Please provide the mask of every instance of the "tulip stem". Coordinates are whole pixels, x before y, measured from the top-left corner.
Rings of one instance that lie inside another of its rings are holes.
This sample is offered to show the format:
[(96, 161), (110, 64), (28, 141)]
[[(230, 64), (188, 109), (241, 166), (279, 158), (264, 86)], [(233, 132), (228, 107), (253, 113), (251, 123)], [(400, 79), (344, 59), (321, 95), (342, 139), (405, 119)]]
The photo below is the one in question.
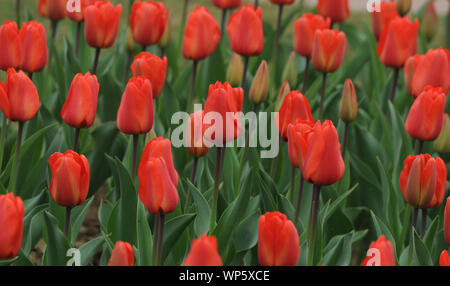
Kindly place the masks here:
[(7, 121), (7, 117), (3, 115), (2, 126), (0, 138), (0, 172), (1, 174), (3, 163), (3, 158), (5, 146), (6, 137)]
[(420, 211), (422, 211), (421, 230), (421, 238), (423, 239), (425, 235), (426, 231), (427, 223), (427, 210), (428, 209), (424, 208)]
[(79, 49), (80, 38), (81, 34), (82, 22), (78, 22), (77, 25), (76, 37), (75, 50), (75, 56), (78, 57)]
[(21, 21), (21, 12), (20, 14), (21, 8), (21, 2), (20, 0), (16, 0), (16, 19), (18, 27), (20, 27)]
[(222, 9), (221, 27), (221, 39), (224, 33), (226, 19), (227, 9)]
[(57, 29), (58, 23), (58, 21), (53, 21), (52, 19), (51, 24), (52, 40), (54, 43), (56, 36)]
[(393, 104), (394, 103), (398, 81), (400, 69), (399, 68), (395, 68), (394, 71), (394, 77), (391, 91), (390, 100)]
[(314, 261), (315, 243), (316, 239), (317, 227), (317, 221), (319, 209), (320, 201), (320, 185), (314, 185), (312, 200), (311, 205), (309, 221), (308, 226), (308, 240), (309, 244), (308, 253), (308, 265), (313, 265)]
[(292, 167), (291, 176), (291, 183), (290, 196), (290, 200), (293, 204), (294, 200), (294, 191), (295, 183), (296, 169), (293, 165)]
[(416, 155), (418, 155), (422, 154), (423, 147), (424, 141), (418, 139), (416, 142), (415, 151)]
[(160, 57), (163, 59), (165, 55), (165, 48), (164, 47), (160, 47)]
[[(278, 160), (279, 156), (276, 156), (272, 161), (271, 168), (271, 172), (270, 170), (271, 176), (275, 181), (275, 179), (276, 173), (278, 165)], [(281, 136), (281, 134), (279, 134), (278, 139), (279, 143), (282, 143)]]
[(196, 79), (197, 77), (198, 61), (196, 60), (193, 61), (192, 78), (191, 89), (190, 94), (189, 101), (188, 105), (187, 110), (193, 110), (193, 107), (195, 95)]
[(408, 259), (408, 265), (410, 265), (412, 261), (412, 257), (413, 249), (412, 250), (413, 242), (414, 232), (416, 228), (417, 224), (418, 214), (418, 209), (416, 206), (413, 210), (413, 216), (411, 222), (410, 242), (409, 248)]
[(320, 105), (319, 110), (319, 120), (322, 120), (323, 118), (323, 108), (325, 97), (326, 86), (327, 74), (325, 71), (323, 74), (322, 84), (321, 93)]
[(281, 30), (281, 22), (282, 18), (283, 8), (284, 5), (280, 4), (279, 7), (278, 12), (277, 25), (275, 35), (272, 52), (272, 65), (273, 73), (272, 71), (274, 83), (277, 78), (277, 74), (276, 74), (278, 63), (278, 55), (279, 41)]
[(303, 191), (304, 185), (304, 178), (301, 173), (300, 176), (300, 183), (299, 190), (296, 207), (295, 218), (295, 226), (297, 226), (299, 218), (301, 204)]
[[(193, 163), (192, 170), (190, 178), (191, 183), (195, 186), (195, 181), (198, 164), (198, 157), (194, 157)], [(184, 209), (184, 213), (187, 213), (190, 203), (191, 199), (191, 193), (189, 189), (188, 188), (187, 194), (186, 201)]]
[(165, 219), (165, 215), (161, 213), (155, 215), (155, 222), (153, 242), (153, 265), (156, 266), (160, 266), (161, 262), (161, 258), (163, 242), (164, 225)]
[(131, 53), (127, 53), (126, 66), (125, 64), (124, 75), (124, 81), (127, 82), (128, 80), (130, 68), (131, 63), (132, 59), (132, 55)]
[(145, 52), (147, 47), (146, 45), (142, 45), (142, 51)]
[(244, 56), (244, 67), (243, 74), (241, 82), (241, 86), (245, 93), (246, 81), (246, 77), (249, 64), (249, 61), (250, 57), (248, 56)]
[(77, 152), (78, 142), (79, 140), (80, 128), (75, 128), (74, 142), (73, 147), (73, 151)]
[(98, 65), (101, 49), (100, 48), (96, 48), (95, 56), (92, 71), (93, 74), (96, 75), (96, 73)]
[(345, 161), (345, 156), (347, 144), (348, 134), (349, 127), (349, 123), (345, 123), (344, 134), (343, 142), (342, 147), (342, 156), (344, 159)]
[(18, 169), (20, 158), (21, 141), (22, 141), (23, 128), (24, 122), (19, 121), (18, 126), (18, 132), (16, 146), (15, 157), (13, 163), (12, 169), (11, 170), (12, 172), (10, 178), (8, 190), (15, 192), (15, 180)]
[(212, 207), (211, 209), (210, 226), (209, 233), (211, 234), (212, 233), (215, 226), (217, 213), (217, 205), (219, 189), (220, 178), (221, 176), (224, 156), (225, 150), (226, 147), (217, 147), (216, 154), (216, 160), (215, 179), (213, 193)]
[(259, 0), (255, 0), (254, 6), (256, 9), (259, 5)]
[(28, 76), (30, 79), (31, 81), (33, 77), (33, 74), (34, 73), (30, 72), (29, 71)]
[(304, 94), (306, 93), (307, 83), (308, 76), (309, 72), (310, 58), (308, 57), (306, 57), (306, 62), (304, 74), (303, 79), (302, 89), (302, 93)]
[(65, 235), (68, 240), (69, 238), (68, 236), (69, 232), (70, 223), (71, 211), (72, 207), (68, 206), (70, 207), (66, 207), (66, 213), (64, 229), (64, 235)]
[(133, 182), (134, 180), (136, 175), (137, 161), (137, 153), (139, 138), (139, 134), (133, 134), (133, 143), (132, 158), (131, 175)]

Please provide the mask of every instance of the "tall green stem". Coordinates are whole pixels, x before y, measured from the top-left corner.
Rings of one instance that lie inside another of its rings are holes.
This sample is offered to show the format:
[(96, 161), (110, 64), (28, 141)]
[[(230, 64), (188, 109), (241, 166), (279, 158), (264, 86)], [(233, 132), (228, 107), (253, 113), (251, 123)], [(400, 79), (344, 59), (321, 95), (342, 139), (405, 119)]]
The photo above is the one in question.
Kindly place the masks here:
[(315, 245), (317, 230), (317, 221), (319, 209), (320, 201), (320, 186), (318, 185), (314, 185), (313, 195), (312, 198), (310, 214), (308, 226), (308, 233), (307, 231), (308, 239), (308, 265), (314, 265), (314, 254), (316, 245)]
[(76, 37), (75, 50), (75, 56), (78, 57), (79, 49), (81, 34), (82, 22), (78, 22), (77, 25)]
[(393, 104), (395, 99), (397, 86), (398, 82), (400, 69), (399, 68), (395, 68), (394, 71), (394, 78), (391, 91), (390, 100)]
[(304, 184), (304, 178), (301, 173), (300, 176), (300, 180), (299, 191), (297, 199), (295, 215), (295, 224), (297, 227), (299, 217), (301, 204), (303, 192)]
[(99, 61), (100, 54), (101, 50), (100, 48), (96, 48), (95, 56), (94, 61), (94, 62), (92, 70), (92, 74), (96, 75), (98, 65)]
[(345, 123), (344, 135), (342, 147), (342, 156), (344, 159), (345, 161), (345, 156), (347, 144), (348, 135), (349, 123)]
[(18, 126), (18, 132), (16, 144), (15, 159), (14, 157), (13, 165), (11, 171), (12, 172), (10, 178), (8, 190), (11, 191), (15, 192), (17, 195), (17, 190), (15, 190), (15, 181), (20, 161), (20, 153), (21, 145), (23, 130), (24, 122), (19, 121)]
[(221, 38), (222, 38), (224, 33), (226, 20), (227, 9), (222, 9), (221, 27)]
[(227, 147), (217, 147), (216, 156), (215, 183), (214, 181), (213, 197), (211, 210), (210, 225), (209, 233), (211, 234), (214, 229), (216, 221), (217, 211), (217, 207), (219, 187), (221, 176), (223, 161), (225, 149)]
[(64, 229), (64, 233), (67, 239), (68, 239), (68, 237), (70, 225), (71, 209), (73, 207), (68, 206), (70, 207), (66, 207), (66, 213)]
[(249, 61), (250, 57), (248, 56), (244, 56), (244, 67), (243, 74), (241, 82), (241, 86), (244, 90), (245, 92), (246, 84), (246, 77), (248, 69)]
[(308, 57), (306, 57), (306, 63), (304, 72), (302, 88), (302, 93), (306, 94), (307, 85), (307, 81), (309, 72), (310, 58)]
[[(193, 185), (195, 185), (195, 180), (198, 164), (199, 157), (194, 157), (192, 169), (190, 180)], [(187, 213), (190, 203), (191, 199), (191, 195), (192, 196), (190, 191), (188, 187), (186, 202), (184, 208), (184, 212)]]
[(294, 193), (295, 181), (296, 169), (293, 165), (292, 167), (291, 176), (291, 183), (290, 196), (290, 200), (293, 204), (294, 200)]
[(133, 137), (133, 144), (132, 157), (131, 176), (134, 182), (135, 179), (137, 166), (137, 162), (138, 144), (139, 136), (138, 134), (134, 134)]
[(80, 132), (80, 128), (75, 128), (74, 142), (73, 145), (73, 151), (77, 152), (79, 137)]
[(323, 118), (323, 107), (325, 98), (326, 86), (327, 74), (325, 71), (323, 74), (322, 82), (321, 95), (319, 111), (319, 120), (322, 120)]
[(195, 91), (197, 75), (198, 63), (197, 59), (193, 61), (192, 78), (191, 87), (188, 105), (187, 108), (187, 110), (193, 111), (193, 107), (195, 96)]
[(156, 266), (160, 266), (163, 242), (164, 225), (165, 221), (165, 215), (161, 213), (157, 214), (155, 214), (154, 235), (153, 233), (153, 265)]
[(3, 164), (3, 160), (5, 145), (6, 137), (7, 121), (7, 117), (3, 115), (2, 126), (0, 138), (0, 174), (3, 170), (2, 168)]
[(16, 21), (18, 26), (20, 27), (21, 25), (21, 0), (16, 0)]
[(421, 238), (423, 239), (425, 235), (426, 231), (427, 223), (427, 210), (428, 209), (424, 208), (422, 209), (421, 210), (422, 214), (421, 227)]

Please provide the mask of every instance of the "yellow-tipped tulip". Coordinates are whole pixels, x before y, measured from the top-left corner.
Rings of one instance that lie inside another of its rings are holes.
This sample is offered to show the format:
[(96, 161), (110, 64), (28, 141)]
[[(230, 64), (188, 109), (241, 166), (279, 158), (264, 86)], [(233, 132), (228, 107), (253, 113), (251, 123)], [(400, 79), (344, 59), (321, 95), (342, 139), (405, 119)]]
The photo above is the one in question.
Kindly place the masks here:
[(269, 73), (266, 61), (264, 60), (263, 60), (260, 65), (256, 73), (251, 86), (249, 94), (250, 99), (253, 103), (257, 104), (262, 102), (266, 99), (268, 94), (269, 80)]
[(434, 142), (434, 149), (440, 153), (446, 153), (450, 152), (450, 119), (448, 114), (445, 114), (442, 128), (438, 137)]
[(294, 87), (296, 83), (297, 79), (296, 59), (296, 55), (294, 51), (293, 50), (290, 54), (284, 69), (282, 76), (282, 80), (284, 81), (284, 80), (288, 81), (291, 87)]
[(397, 0), (397, 4), (396, 7), (398, 12), (402, 17), (407, 14), (408, 14), (411, 8), (412, 1), (410, 0)]
[(233, 53), (230, 60), (227, 71), (226, 78), (227, 82), (231, 84), (230, 85), (234, 87), (238, 87), (240, 85), (243, 75), (243, 65), (242, 61), (241, 56), (235, 53)]
[(356, 91), (354, 86), (351, 80), (347, 78), (344, 85), (342, 97), (340, 102), (339, 111), (340, 118), (345, 122), (348, 123), (352, 121), (357, 117), (358, 111), (358, 107)]
[(286, 95), (291, 91), (289, 83), (286, 81), (284, 81), (281, 87), (277, 98), (276, 101), (275, 111), (279, 111)]

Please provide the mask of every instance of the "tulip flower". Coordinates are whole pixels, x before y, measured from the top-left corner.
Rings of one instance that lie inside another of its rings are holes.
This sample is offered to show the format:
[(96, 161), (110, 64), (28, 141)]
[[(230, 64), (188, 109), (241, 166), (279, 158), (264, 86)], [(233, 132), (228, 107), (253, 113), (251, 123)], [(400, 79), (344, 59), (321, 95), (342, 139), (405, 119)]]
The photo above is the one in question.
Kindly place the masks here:
[(446, 153), (450, 152), (450, 118), (447, 112), (444, 116), (443, 125), (440, 132), (439, 136), (435, 140), (433, 145), (435, 150), (440, 153)]
[(289, 124), (294, 123), (299, 118), (305, 120), (314, 121), (311, 111), (310, 106), (308, 101), (304, 95), (298, 91), (295, 90), (288, 93), (285, 98), (278, 113), (275, 118), (275, 123), (280, 133), (281, 137), (283, 141), (288, 141), (287, 133)]
[(159, 56), (163, 57), (165, 53), (165, 49), (170, 43), (172, 35), (172, 27), (170, 10), (167, 9), (167, 15), (166, 26), (163, 35), (160, 40), (158, 44), (160, 48), (161, 52), (161, 55)]
[(227, 70), (226, 79), (230, 84), (230, 85), (235, 87), (240, 86), (243, 75), (243, 65), (242, 61), (241, 56), (235, 53), (233, 53), (230, 59), (230, 61)]
[(146, 1), (138, 1), (133, 3), (129, 19), (130, 27), (132, 32), (133, 38), (136, 42), (144, 47), (143, 49), (145, 52), (145, 47), (156, 44), (160, 41), (164, 33), (167, 21), (168, 14), (167, 10), (162, 2)]
[(296, 56), (294, 51), (292, 51), (289, 56), (288, 58), (282, 74), (282, 79), (283, 83), (286, 79), (290, 85), (291, 86), (296, 86), (297, 76), (297, 69)]
[(0, 42), (2, 43), (2, 47), (0, 49), (0, 69), (5, 70), (5, 71), (9, 68), (16, 68), (20, 67), (22, 58), (22, 44), (19, 35), (19, 31), (16, 22), (10, 21), (5, 21), (0, 27)]
[(405, 123), (405, 129), (410, 136), (421, 141), (430, 141), (434, 140), (439, 136), (443, 123), (446, 100), (446, 96), (440, 87), (435, 88), (428, 86), (415, 100), (410, 110)]
[(205, 140), (203, 135), (204, 131), (203, 121), (204, 115), (204, 110), (199, 110), (191, 114), (188, 123), (187, 131), (186, 136), (186, 148), (189, 153), (196, 158), (204, 156), (208, 153), (210, 144)]
[(383, 29), (390, 21), (399, 15), (396, 8), (396, 3), (394, 2), (387, 2), (383, 1), (381, 2), (380, 3), (380, 11), (375, 11), (371, 13), (372, 18), (372, 22), (373, 32), (376, 39), (378, 40)]
[(430, 85), (434, 87), (441, 87), (446, 95), (450, 89), (450, 79), (448, 75), (450, 72), (450, 58), (447, 50), (440, 48), (435, 50), (430, 50), (424, 55), (416, 55), (409, 58), (406, 62), (404, 68), (405, 85), (409, 93), (415, 98), (423, 91), (426, 86)]
[(429, 1), (427, 5), (423, 16), (422, 23), (422, 30), (428, 41), (431, 41), (434, 37), (438, 31), (439, 25), (439, 21), (434, 1)]
[(216, 236), (208, 236), (204, 233), (200, 238), (194, 239), (192, 242), (191, 248), (182, 266), (222, 266), (222, 260), (218, 252), (217, 241)]
[(80, 38), (81, 36), (82, 23), (84, 20), (84, 9), (89, 5), (91, 5), (97, 1), (98, 0), (68, 0), (67, 2), (66, 13), (69, 18), (73, 21), (77, 23), (76, 37), (75, 46), (75, 56), (78, 56)]
[(52, 39), (55, 40), (57, 25), (58, 22), (66, 17), (66, 10), (67, 0), (39, 0), (38, 7), (38, 11), (41, 16), (48, 18), (51, 20), (52, 35)]
[(339, 116), (345, 123), (344, 137), (343, 141), (343, 145), (342, 149), (343, 157), (345, 157), (347, 137), (348, 135), (348, 130), (350, 122), (354, 120), (357, 116), (358, 112), (358, 104), (357, 99), (356, 92), (355, 88), (351, 79), (346, 79), (344, 86), (342, 95), (339, 107)]
[(447, 251), (448, 250), (443, 250), (441, 253), (439, 263), (440, 266), (450, 266), (450, 257)]
[(167, 68), (167, 58), (165, 57), (162, 59), (148, 52), (141, 52), (135, 57), (131, 67), (132, 72), (134, 76), (144, 76), (151, 81), (152, 91), (153, 98), (157, 98), (160, 94), (164, 86)]
[(48, 51), (46, 39), (46, 33), (45, 28), (41, 24), (34, 21), (29, 21), (31, 22), (23, 23), (19, 33), (20, 39), (22, 43), (22, 58), (20, 68), (25, 71), (31, 74), (40, 71), (44, 69), (48, 61)]
[(251, 86), (250, 88), (249, 95), (250, 100), (256, 105), (266, 100), (268, 94), (269, 80), (269, 73), (266, 61), (264, 60), (263, 60), (260, 65), (256, 73)]
[(279, 111), (286, 96), (288, 94), (291, 92), (290, 86), (288, 82), (286, 81), (284, 81), (279, 91), (278, 95), (276, 99), (275, 111), (277, 112)]
[(121, 241), (117, 241), (114, 247), (109, 260), (108, 262), (108, 266), (133, 266), (134, 264), (134, 252), (132, 247), (129, 243)]
[(345, 21), (350, 15), (350, 12), (348, 0), (319, 0), (317, 6), (317, 13), (325, 17), (327, 17), (331, 19), (332, 23)]
[(300, 255), (299, 236), (296, 228), (292, 222), (283, 214), (279, 212), (268, 212), (261, 216), (258, 222), (258, 259), (261, 266), (293, 266), (297, 265)]
[(22, 241), (23, 231), (24, 209), (24, 203), (20, 197), (15, 197), (12, 192), (7, 194), (0, 194), (0, 229), (3, 229), (0, 233), (0, 259), (11, 259), (17, 256), (20, 250)]
[(412, 4), (412, 0), (399, 0), (395, 2), (397, 2), (397, 7), (396, 5), (399, 14), (402, 16), (406, 15), (410, 11)]
[(377, 240), (371, 243), (367, 252), (367, 256), (366, 257), (361, 264), (361, 266), (395, 266), (396, 264), (395, 260), (394, 251), (392, 244), (383, 234)]
[(238, 7), (242, 4), (243, 0), (212, 0), (212, 3), (217, 7), (221, 9), (234, 9)]
[(446, 201), (446, 203), (444, 213), (444, 235), (446, 243), (450, 246), (450, 197), (448, 197)]

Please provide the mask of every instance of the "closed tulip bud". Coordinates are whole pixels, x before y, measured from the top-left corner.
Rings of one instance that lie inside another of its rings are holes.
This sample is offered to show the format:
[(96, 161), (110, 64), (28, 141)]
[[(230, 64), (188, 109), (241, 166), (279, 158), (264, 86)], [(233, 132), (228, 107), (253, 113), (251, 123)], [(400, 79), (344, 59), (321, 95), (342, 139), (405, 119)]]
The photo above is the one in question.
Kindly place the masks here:
[(297, 77), (297, 73), (296, 56), (294, 51), (292, 51), (289, 56), (286, 64), (282, 74), (282, 78), (283, 82), (285, 80), (289, 82), (290, 86), (294, 86), (296, 85)]
[(287, 136), (288, 128), (289, 124), (294, 123), (299, 118), (305, 120), (314, 121), (311, 111), (309, 103), (305, 96), (297, 90), (295, 90), (288, 93), (285, 98), (278, 113), (275, 118), (275, 123), (281, 135), (282, 141), (287, 141)]
[(345, 54), (346, 46), (346, 37), (344, 33), (336, 30), (322, 29), (324, 30), (317, 30), (315, 34), (314, 41), (312, 49), (312, 62), (314, 66), (317, 71), (326, 72), (333, 72), (337, 70), (340, 66), (343, 60)]
[(440, 256), (439, 265), (442, 266), (450, 266), (450, 257), (447, 251), (448, 250), (443, 250)]
[(168, 12), (162, 2), (146, 1), (138, 1), (133, 3), (129, 20), (130, 26), (134, 40), (139, 44), (145, 46), (153, 45), (158, 43), (163, 35), (167, 21)]
[(13, 195), (13, 193), (0, 194), (0, 229), (2, 230), (0, 236), (0, 259), (11, 259), (17, 256), (21, 247), (23, 233), (24, 205), (22, 199)]
[(397, 10), (400, 15), (403, 16), (409, 13), (410, 9), (411, 9), (412, 1), (410, 0), (397, 0)]
[(315, 15), (310, 13), (306, 13), (296, 20), (294, 26), (294, 48), (299, 55), (306, 57), (311, 58), (312, 54), (312, 48), (314, 40), (315, 32), (318, 30), (329, 29), (331, 22), (330, 18), (325, 18), (320, 15)]
[(241, 56), (235, 53), (233, 53), (230, 59), (229, 65), (228, 65), (226, 77), (228, 83), (229, 82), (231, 86), (239, 86), (241, 82), (243, 75), (243, 65), (242, 61)]
[(415, 100), (410, 110), (405, 123), (405, 129), (411, 137), (424, 141), (431, 141), (436, 139), (439, 135), (442, 128), (446, 101), (446, 97), (441, 88), (435, 88), (428, 86)]
[[(243, 99), (243, 88), (233, 88), (227, 81), (223, 84), (219, 81), (209, 86), (208, 96), (204, 105), (205, 117), (212, 118), (216, 118), (215, 115), (219, 116), (222, 121), (221, 127), (216, 125), (220, 124), (213, 120), (214, 124), (211, 125), (210, 122), (205, 122), (205, 136), (207, 141), (221, 143), (232, 141), (240, 136), (242, 132), (241, 128), (240, 115), (242, 111)], [(208, 132), (210, 128), (215, 132)]]
[(423, 16), (422, 22), (422, 26), (423, 32), (426, 37), (429, 41), (432, 40), (438, 31), (439, 25), (439, 21), (438, 16), (436, 10), (434, 1), (430, 1), (427, 5), (426, 9)]
[(48, 161), (49, 163), (52, 175), (49, 191), (51, 196), (56, 203), (62, 206), (71, 207), (83, 204), (88, 194), (90, 173), (88, 160), (84, 155), (80, 155), (72, 150), (69, 150), (64, 153), (57, 152), (50, 156)]
[(243, 0), (212, 0), (213, 4), (217, 7), (223, 9), (234, 9), (238, 7), (242, 4)]
[(373, 31), (375, 38), (378, 40), (383, 29), (389, 22), (390, 21), (399, 15), (396, 8), (396, 3), (394, 2), (388, 2), (382, 1), (380, 4), (380, 11), (375, 11), (371, 13), (372, 17), (372, 21)]
[(153, 98), (157, 98), (161, 94), (165, 81), (166, 74), (167, 68), (167, 58), (165, 57), (162, 59), (157, 56), (152, 54), (148, 52), (141, 52), (135, 57), (131, 67), (132, 72), (134, 76), (144, 76), (151, 81), (152, 91)]
[(199, 238), (192, 240), (191, 248), (182, 266), (223, 266), (222, 261), (220, 256), (218, 252), (217, 240), (215, 236), (208, 236), (204, 234)]
[(51, 19), (53, 21), (58, 21), (64, 19), (66, 15), (66, 10), (67, 0), (39, 0), (38, 7), (38, 11), (41, 16)]
[(264, 60), (263, 60), (260, 65), (256, 73), (254, 78), (249, 92), (249, 96), (251, 101), (256, 104), (260, 103), (266, 100), (268, 94), (269, 80), (269, 73), (266, 61)]
[(117, 116), (117, 126), (120, 131), (126, 134), (143, 134), (148, 132), (152, 129), (153, 123), (153, 105), (152, 86), (149, 80), (143, 76), (135, 76), (129, 80), (124, 93), (122, 96)]
[(434, 50), (430, 50), (424, 55), (416, 55), (409, 58), (406, 62), (404, 68), (405, 85), (409, 93), (415, 98), (423, 91), (426, 86), (430, 85), (434, 87), (441, 87), (446, 95), (450, 89), (450, 79), (448, 76), (450, 69), (449, 56), (447, 51), (442, 48)]
[(446, 203), (444, 213), (444, 234), (446, 243), (450, 246), (450, 197), (448, 197), (446, 201)]
[(227, 24), (227, 31), (230, 41), (231, 47), (234, 52), (244, 56), (256, 56), (262, 53), (264, 45), (263, 27), (262, 20), (262, 13), (261, 6), (255, 9), (252, 4), (248, 4), (243, 6), (231, 16)]
[(22, 56), (21, 69), (27, 72), (31, 73), (40, 71), (44, 69), (48, 61), (48, 51), (46, 39), (46, 33), (45, 28), (41, 24), (34, 21), (30, 21), (22, 24), (19, 34), (22, 44)]
[(444, 118), (442, 127), (440, 133), (438, 137), (434, 142), (434, 148), (437, 152), (442, 153), (449, 153), (450, 151), (450, 119), (448, 114), (444, 114)]
[(188, 123), (186, 137), (186, 149), (192, 156), (197, 157), (201, 157), (207, 154), (209, 150), (209, 145), (204, 139), (204, 128), (203, 123), (204, 113), (203, 109), (191, 114)]
[(2, 47), (0, 49), (0, 69), (5, 70), (9, 68), (16, 68), (20, 67), (22, 58), (22, 44), (19, 35), (19, 31), (16, 22), (10, 21), (5, 21), (0, 27), (0, 42), (2, 43)]
[(11, 68), (7, 70), (6, 86), (0, 81), (0, 108), (3, 113), (9, 120), (25, 122), (33, 118), (37, 112), (39, 107), (39, 98), (37, 90), (30, 78), (22, 71), (17, 72)]
[(170, 43), (172, 35), (172, 26), (170, 10), (167, 10), (168, 13), (167, 18), (165, 29), (163, 35), (160, 40), (158, 44), (161, 48), (166, 48)]
[(403, 18), (397, 16), (389, 22), (383, 29), (381, 33), (377, 49), (377, 53), (382, 63), (386, 66), (396, 68), (401, 68), (409, 57), (415, 55), (417, 48), (419, 21), (416, 18), (412, 23), (407, 16)]
[(330, 18), (332, 22), (342, 22), (346, 20), (350, 15), (350, 12), (348, 0), (319, 0), (317, 6), (317, 13), (325, 17), (329, 17)]
[(405, 200), (409, 204), (415, 207), (422, 208), (428, 208), (437, 206), (441, 204), (445, 193), (447, 173), (445, 164), (442, 159), (438, 157), (435, 159), (428, 154), (424, 154), (420, 155), (411, 155), (406, 158), (404, 162), (404, 166), (401, 172), (399, 180), (400, 187)]
[(361, 264), (361, 266), (395, 266), (396, 264), (395, 260), (394, 251), (392, 244), (383, 234), (378, 239), (378, 240), (371, 243), (367, 252), (367, 255)]
[(84, 75), (80, 73), (75, 76), (71, 84), (68, 96), (61, 112), (61, 116), (67, 124), (75, 128), (89, 128), (93, 123), (96, 117), (98, 93), (99, 91), (99, 84), (95, 75), (91, 75), (89, 72)]
[(85, 30), (84, 28), (86, 42), (92, 47), (97, 48), (108, 48), (112, 46), (116, 38), (119, 27), (122, 9), (122, 5), (118, 4), (115, 8), (109, 1), (98, 1), (93, 4), (88, 6), (84, 9), (85, 25)]
[(287, 94), (291, 92), (290, 86), (288, 82), (286, 81), (284, 81), (281, 87), (278, 95), (276, 99), (276, 103), (275, 110), (277, 112), (279, 111), (285, 98)]
[(286, 5), (291, 4), (296, 0), (270, 0), (271, 3), (281, 5)]
[(161, 137), (157, 137), (149, 142), (145, 148), (140, 161), (138, 170), (139, 184), (139, 197), (142, 202), (150, 213), (155, 214), (165, 213), (165, 214), (173, 212), (177, 207), (179, 199), (177, 189), (179, 178), (177, 171), (175, 170), (172, 158), (171, 143), (169, 139), (165, 139)]
[(268, 212), (260, 217), (258, 224), (258, 259), (261, 266), (293, 266), (297, 265), (300, 255), (299, 236), (296, 228), (292, 222), (283, 214), (279, 212)]
[(351, 79), (347, 79), (345, 82), (342, 97), (340, 102), (339, 111), (339, 115), (342, 120), (347, 123), (348, 123), (352, 121), (357, 117), (358, 111), (358, 105), (356, 91)]
[(189, 14), (185, 27), (183, 44), (182, 49), (183, 56), (188, 59), (195, 60), (201, 60), (211, 55), (215, 50), (221, 38), (221, 34), (219, 26), (214, 18), (206, 7), (195, 7), (194, 11)]
[(109, 260), (108, 262), (108, 266), (133, 266), (134, 264), (134, 252), (132, 247), (129, 243), (121, 241), (117, 241), (114, 247)]
[(293, 167), (302, 169), (304, 164), (304, 158), (305, 160), (308, 144), (314, 129), (314, 122), (306, 120), (298, 119), (294, 124), (289, 124), (288, 129), (288, 148), (289, 158), (291, 163)]

